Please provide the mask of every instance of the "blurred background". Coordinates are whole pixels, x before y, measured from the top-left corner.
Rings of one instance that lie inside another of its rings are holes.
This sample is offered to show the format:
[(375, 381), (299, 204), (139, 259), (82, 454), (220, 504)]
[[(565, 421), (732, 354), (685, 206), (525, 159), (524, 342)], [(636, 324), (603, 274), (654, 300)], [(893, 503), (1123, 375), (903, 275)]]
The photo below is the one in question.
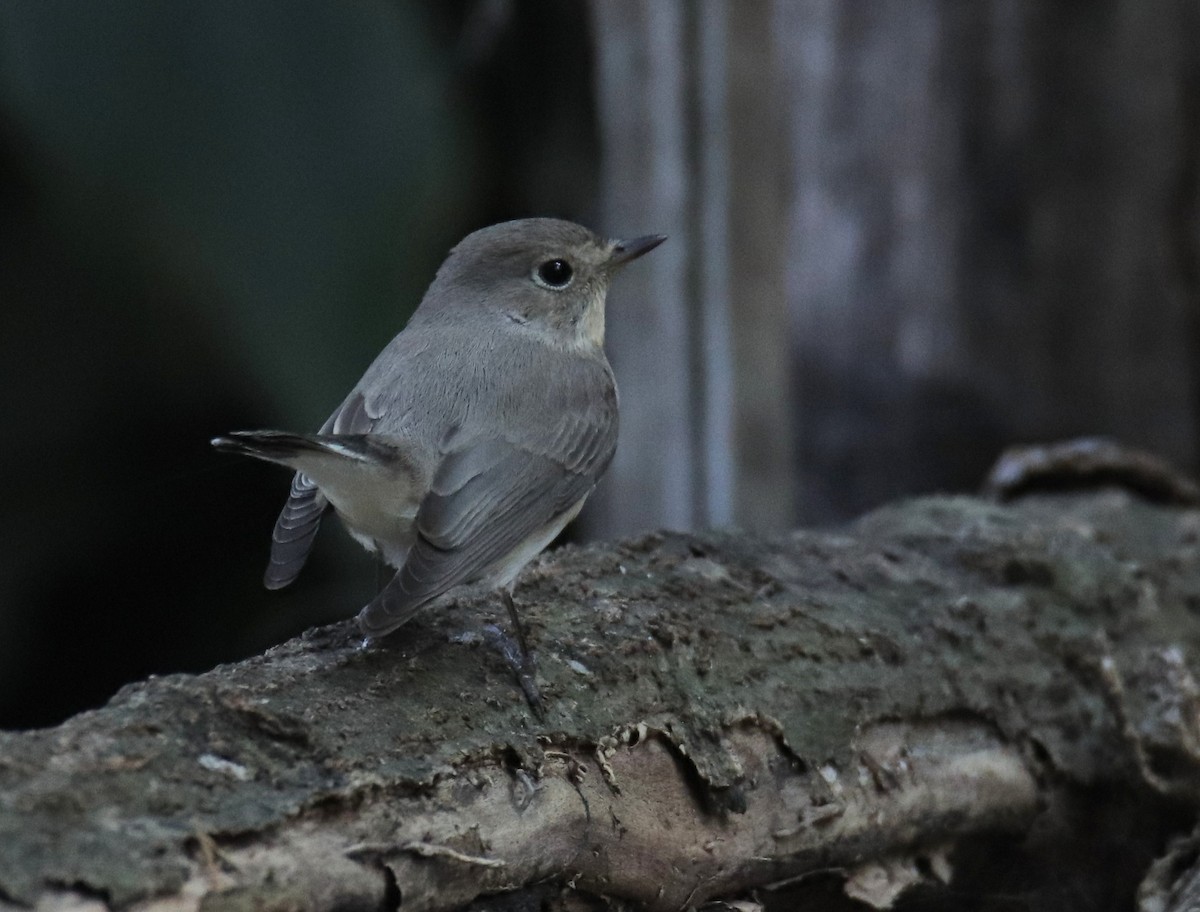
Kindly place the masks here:
[(289, 3), (9, 0), (0, 6), (0, 461), (5, 481), (0, 556), (0, 728), (50, 725), (148, 674), (200, 669), (255, 653), (316, 623), (353, 615), (376, 589), (375, 564), (330, 521), (302, 578), (290, 589), (270, 594), (259, 586), (272, 524), (287, 490), (287, 472), (210, 452), (208, 438), (236, 428), (316, 429), (412, 310), (447, 250), (468, 231), (506, 218), (554, 214), (617, 236), (664, 231), (671, 241), (622, 276), (609, 303), (609, 350), (623, 393), (619, 456), (573, 533), (582, 539), (722, 524), (763, 531), (837, 523), (894, 497), (925, 491), (973, 491), (1004, 445), (1107, 433), (1196, 470), (1200, 387), (1200, 11), (1192, 0), (550, 0), (293, 0)]

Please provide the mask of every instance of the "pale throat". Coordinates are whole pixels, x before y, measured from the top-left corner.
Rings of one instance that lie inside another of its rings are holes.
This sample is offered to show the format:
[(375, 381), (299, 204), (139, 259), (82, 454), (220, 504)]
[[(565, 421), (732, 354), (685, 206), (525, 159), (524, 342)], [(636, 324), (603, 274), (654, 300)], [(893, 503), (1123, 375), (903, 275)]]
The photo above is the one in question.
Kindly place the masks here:
[(605, 290), (601, 290), (593, 295), (585, 307), (581, 318), (576, 327), (576, 337), (577, 345), (582, 348), (603, 347), (605, 332)]

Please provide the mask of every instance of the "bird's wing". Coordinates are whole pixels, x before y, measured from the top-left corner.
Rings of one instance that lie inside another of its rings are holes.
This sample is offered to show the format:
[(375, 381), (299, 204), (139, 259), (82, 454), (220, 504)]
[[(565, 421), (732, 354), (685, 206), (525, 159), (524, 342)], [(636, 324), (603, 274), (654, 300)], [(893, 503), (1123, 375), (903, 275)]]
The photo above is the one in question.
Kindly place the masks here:
[(472, 581), (502, 567), (506, 558), (569, 512), (587, 496), (611, 460), (616, 444), (615, 401), (611, 409), (600, 409), (589, 415), (566, 414), (538, 440), (513, 441), (496, 437), (452, 444), (436, 471), (430, 491), (422, 501), (416, 519), (417, 537), (402, 568), (384, 590), (360, 613), (359, 622), (367, 636), (381, 636), (401, 625), (426, 603), (459, 584)]
[[(290, 493), (274, 527), (269, 561), (264, 576), (264, 584), (269, 590), (282, 588), (293, 582), (302, 570), (313, 545), (323, 514), (330, 504), (314, 482), (304, 472), (297, 472), (293, 478)], [(378, 418), (361, 392), (355, 390), (321, 427), (321, 435), (361, 435), (370, 432)]]
[(317, 534), (322, 516), (329, 503), (307, 476), (297, 472), (293, 478), (289, 496), (274, 526), (269, 561), (264, 576), (264, 585), (269, 589), (283, 588), (295, 580), (303, 567)]

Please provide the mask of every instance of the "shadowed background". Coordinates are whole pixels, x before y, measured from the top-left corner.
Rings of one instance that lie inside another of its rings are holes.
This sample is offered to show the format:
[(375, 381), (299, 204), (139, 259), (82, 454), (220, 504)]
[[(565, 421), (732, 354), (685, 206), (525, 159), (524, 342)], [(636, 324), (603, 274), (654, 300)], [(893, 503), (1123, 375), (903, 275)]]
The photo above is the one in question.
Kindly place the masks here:
[(11, 1), (0, 7), (0, 364), (6, 490), (0, 558), (0, 728), (50, 724), (146, 674), (198, 669), (258, 651), (318, 622), (353, 615), (377, 585), (373, 563), (330, 522), (303, 577), (281, 594), (260, 589), (270, 529), (287, 487), (287, 473), (211, 453), (208, 438), (235, 428), (315, 429), (406, 318), (449, 248), (470, 229), (535, 213), (572, 218), (615, 236), (664, 231), (672, 240), (619, 281), (610, 306), (610, 352), (623, 392), (619, 458), (582, 517), (580, 536), (732, 524), (769, 530), (839, 521), (905, 492), (972, 489), (1004, 444), (1086, 433), (1114, 434), (1194, 469), (1196, 455), (1200, 150), (1200, 16), (1186, 0), (895, 2), (658, 0), (294, 3), (290, 4)]

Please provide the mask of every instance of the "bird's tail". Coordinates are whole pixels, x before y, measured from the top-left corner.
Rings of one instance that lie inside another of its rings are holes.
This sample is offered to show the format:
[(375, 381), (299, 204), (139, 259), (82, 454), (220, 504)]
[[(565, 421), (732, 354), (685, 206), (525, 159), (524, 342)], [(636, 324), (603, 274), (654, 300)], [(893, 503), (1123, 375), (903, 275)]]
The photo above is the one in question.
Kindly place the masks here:
[(294, 468), (304, 457), (316, 454), (365, 461), (369, 461), (372, 448), (371, 443), (362, 435), (341, 435), (337, 436), (307, 435), (267, 430), (263, 431), (240, 431), (212, 439), (211, 444), (219, 450), (244, 455)]

